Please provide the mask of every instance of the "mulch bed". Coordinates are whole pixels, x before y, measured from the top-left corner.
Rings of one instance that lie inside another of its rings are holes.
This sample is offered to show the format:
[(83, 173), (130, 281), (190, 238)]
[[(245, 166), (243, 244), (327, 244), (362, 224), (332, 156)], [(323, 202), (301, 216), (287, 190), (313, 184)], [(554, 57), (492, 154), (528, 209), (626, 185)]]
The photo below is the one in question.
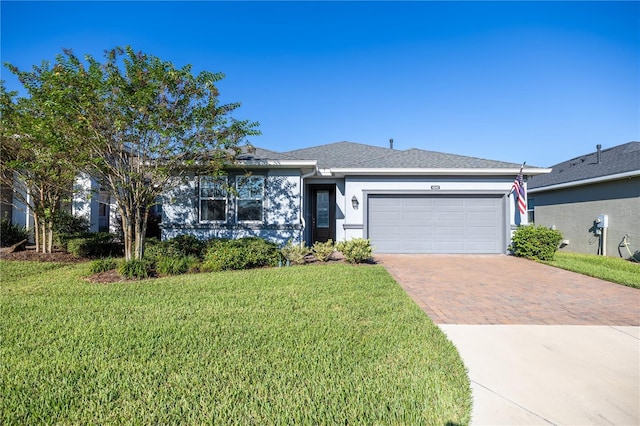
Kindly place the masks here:
[(90, 261), (90, 259), (83, 258), (79, 258), (71, 254), (64, 251), (55, 251), (52, 253), (44, 253), (36, 252), (33, 247), (28, 247), (27, 250), (12, 252), (14, 253), (0, 253), (0, 259), (6, 260), (25, 261), (53, 262), (68, 263), (77, 263)]

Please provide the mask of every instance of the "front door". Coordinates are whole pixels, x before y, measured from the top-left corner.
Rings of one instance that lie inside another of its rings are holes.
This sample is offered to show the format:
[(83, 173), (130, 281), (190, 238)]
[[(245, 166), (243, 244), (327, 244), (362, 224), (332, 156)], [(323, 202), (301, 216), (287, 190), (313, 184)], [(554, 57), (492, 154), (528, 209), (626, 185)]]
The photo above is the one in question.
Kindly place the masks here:
[(330, 239), (335, 241), (335, 211), (335, 186), (331, 185), (315, 185), (311, 187), (311, 207), (312, 229), (312, 243), (317, 242), (325, 242)]

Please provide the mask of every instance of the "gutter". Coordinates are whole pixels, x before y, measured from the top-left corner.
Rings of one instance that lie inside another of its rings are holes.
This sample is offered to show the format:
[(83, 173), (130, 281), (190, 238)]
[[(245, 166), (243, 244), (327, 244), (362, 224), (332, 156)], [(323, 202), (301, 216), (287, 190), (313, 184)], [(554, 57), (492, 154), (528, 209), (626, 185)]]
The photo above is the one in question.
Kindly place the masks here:
[(235, 163), (225, 166), (225, 168), (246, 168), (244, 167), (258, 168), (314, 168), (314, 174), (317, 169), (317, 160), (267, 160), (263, 161), (257, 160), (240, 160)]
[[(336, 176), (340, 177), (348, 175), (388, 176), (414, 176), (418, 175), (461, 176), (494, 176), (498, 175), (515, 176), (520, 173), (520, 168), (419, 168), (332, 168), (330, 169), (321, 169), (319, 173), (323, 176)], [(522, 171), (523, 175), (532, 176), (549, 173), (553, 170), (550, 168), (524, 168)]]

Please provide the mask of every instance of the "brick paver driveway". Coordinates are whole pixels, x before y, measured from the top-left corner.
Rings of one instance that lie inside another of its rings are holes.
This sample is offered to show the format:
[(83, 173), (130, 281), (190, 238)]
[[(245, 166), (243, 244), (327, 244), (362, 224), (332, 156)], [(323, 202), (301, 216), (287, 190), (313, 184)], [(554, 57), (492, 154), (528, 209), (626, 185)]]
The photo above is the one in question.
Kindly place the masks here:
[(536, 263), (525, 259), (502, 255), (390, 255), (380, 254), (375, 257), (394, 277), (407, 292), (436, 324), (512, 324), (640, 326), (640, 290), (635, 289)]

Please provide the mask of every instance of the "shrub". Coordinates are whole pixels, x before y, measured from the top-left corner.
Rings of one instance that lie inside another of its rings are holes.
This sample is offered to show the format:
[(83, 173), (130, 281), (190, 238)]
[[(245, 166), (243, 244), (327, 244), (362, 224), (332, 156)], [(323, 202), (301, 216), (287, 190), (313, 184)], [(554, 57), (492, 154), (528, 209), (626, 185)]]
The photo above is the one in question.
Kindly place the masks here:
[(370, 240), (361, 238), (356, 238), (350, 240), (337, 243), (336, 247), (344, 256), (346, 261), (350, 263), (363, 263), (372, 259), (373, 249)]
[(191, 235), (182, 235), (162, 242), (155, 238), (146, 239), (144, 257), (154, 262), (164, 257), (171, 257), (175, 258), (189, 256), (196, 257), (202, 259), (206, 250), (207, 243), (202, 241)]
[(197, 271), (200, 263), (200, 258), (193, 256), (182, 256), (178, 257), (164, 256), (158, 259), (155, 264), (155, 269), (157, 273), (164, 275), (177, 275)]
[(554, 255), (563, 237), (559, 231), (540, 226), (529, 225), (527, 226), (519, 226), (513, 235), (509, 248), (514, 255), (519, 257), (523, 257), (536, 260), (543, 260), (548, 261), (553, 260)]
[(56, 247), (64, 249), (70, 239), (86, 237), (87, 234), (90, 234), (90, 223), (89, 219), (83, 216), (75, 216), (64, 211), (59, 211), (55, 213), (53, 224), (53, 233), (54, 237), (53, 242)]
[(280, 259), (280, 254), (277, 245), (255, 237), (249, 237), (236, 240), (229, 240), (223, 239), (210, 241), (201, 270), (206, 271), (236, 270), (267, 266), (277, 266)]
[(128, 279), (138, 279), (138, 280), (150, 277), (151, 266), (149, 262), (144, 260), (131, 260), (122, 262), (118, 267), (119, 274)]
[(77, 257), (84, 258), (116, 256), (122, 253), (122, 246), (116, 242), (113, 234), (103, 232), (101, 233), (88, 233), (83, 235), (82, 237), (69, 239), (66, 243), (66, 251)]
[(88, 218), (84, 216), (76, 216), (65, 211), (57, 211), (55, 214), (53, 224), (54, 232), (61, 234), (75, 234), (89, 232), (90, 226), (90, 222)]
[(8, 247), (13, 245), (25, 239), (27, 239), (29, 234), (25, 227), (23, 227), (17, 224), (13, 224), (9, 219), (2, 219), (0, 223), (0, 247)]
[(335, 250), (334, 242), (330, 239), (328, 241), (323, 243), (321, 242), (315, 242), (312, 247), (311, 250), (313, 254), (316, 259), (322, 262), (326, 262), (330, 259), (332, 255)]
[(109, 257), (97, 259), (91, 262), (90, 266), (89, 271), (92, 274), (109, 271), (109, 270), (113, 270), (117, 268), (117, 263), (115, 259)]
[(170, 251), (168, 246), (166, 242), (162, 242), (155, 238), (149, 238), (145, 240), (143, 258), (153, 263), (157, 262), (161, 257), (166, 256), (175, 257), (180, 256), (180, 253)]
[(300, 265), (305, 263), (305, 258), (310, 252), (309, 248), (308, 248), (303, 244), (305, 243), (295, 244), (290, 239), (285, 246), (281, 249), (281, 253), (284, 258), (291, 264), (296, 264)]
[(164, 242), (170, 248), (186, 256), (193, 256), (203, 258), (207, 247), (207, 243), (190, 234), (177, 236)]

